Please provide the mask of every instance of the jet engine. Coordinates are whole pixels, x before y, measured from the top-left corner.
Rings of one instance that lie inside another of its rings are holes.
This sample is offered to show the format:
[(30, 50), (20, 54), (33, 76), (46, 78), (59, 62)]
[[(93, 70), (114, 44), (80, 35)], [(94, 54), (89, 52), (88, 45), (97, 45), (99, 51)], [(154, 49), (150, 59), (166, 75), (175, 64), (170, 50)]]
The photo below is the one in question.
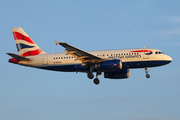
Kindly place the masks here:
[(129, 70), (128, 69), (124, 69), (122, 70), (115, 71), (109, 72), (104, 72), (104, 76), (105, 78), (116, 79), (120, 79), (129, 78)]
[(117, 70), (122, 69), (122, 61), (120, 60), (106, 60), (108, 61), (104, 61), (100, 63), (95, 64), (95, 69), (102, 70)]

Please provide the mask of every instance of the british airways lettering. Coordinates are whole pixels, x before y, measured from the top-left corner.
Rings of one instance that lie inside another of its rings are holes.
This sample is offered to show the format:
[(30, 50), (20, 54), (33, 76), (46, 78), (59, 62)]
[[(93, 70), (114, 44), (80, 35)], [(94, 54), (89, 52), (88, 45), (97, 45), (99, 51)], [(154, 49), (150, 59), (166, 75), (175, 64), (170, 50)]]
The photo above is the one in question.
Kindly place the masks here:
[(130, 54), (126, 53), (128, 54), (120, 54), (116, 56), (117, 55), (109, 56), (109, 58), (119, 59), (130, 58), (141, 58), (141, 55), (138, 53), (133, 54), (129, 53)]

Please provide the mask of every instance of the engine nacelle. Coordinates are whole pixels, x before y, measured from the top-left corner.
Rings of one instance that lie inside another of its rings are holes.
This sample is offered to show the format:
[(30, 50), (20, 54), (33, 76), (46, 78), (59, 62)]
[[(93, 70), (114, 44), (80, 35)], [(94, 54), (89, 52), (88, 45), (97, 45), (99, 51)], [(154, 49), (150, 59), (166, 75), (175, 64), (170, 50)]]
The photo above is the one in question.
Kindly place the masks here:
[(95, 64), (95, 69), (106, 70), (115, 70), (122, 69), (122, 61), (120, 60), (107, 60), (109, 61), (105, 61), (100, 63)]
[(129, 70), (128, 69), (124, 69), (122, 70), (115, 71), (109, 72), (104, 72), (104, 77), (107, 78), (116, 79), (120, 79), (129, 78)]

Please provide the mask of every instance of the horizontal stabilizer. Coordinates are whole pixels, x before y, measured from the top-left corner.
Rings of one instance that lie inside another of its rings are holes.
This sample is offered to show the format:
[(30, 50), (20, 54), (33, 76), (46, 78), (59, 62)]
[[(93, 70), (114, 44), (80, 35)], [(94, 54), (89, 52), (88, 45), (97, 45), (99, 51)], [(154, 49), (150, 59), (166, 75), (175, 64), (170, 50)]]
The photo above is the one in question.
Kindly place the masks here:
[(12, 53), (7, 53), (7, 54), (16, 59), (19, 61), (31, 61), (31, 59), (20, 56)]

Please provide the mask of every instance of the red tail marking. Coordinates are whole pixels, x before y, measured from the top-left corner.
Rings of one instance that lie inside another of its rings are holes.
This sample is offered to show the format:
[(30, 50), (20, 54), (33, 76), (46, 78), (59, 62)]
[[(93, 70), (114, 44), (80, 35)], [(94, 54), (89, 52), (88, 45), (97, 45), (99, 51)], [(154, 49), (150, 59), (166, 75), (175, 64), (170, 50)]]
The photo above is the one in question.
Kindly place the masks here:
[(16, 41), (18, 39), (27, 41), (27, 42), (35, 44), (31, 38), (23, 35), (21, 33), (17, 32), (13, 32), (14, 38)]
[(28, 51), (21, 55), (21, 56), (25, 57), (26, 56), (32, 56), (37, 55), (43, 51), (40, 49), (36, 49), (38, 50)]

